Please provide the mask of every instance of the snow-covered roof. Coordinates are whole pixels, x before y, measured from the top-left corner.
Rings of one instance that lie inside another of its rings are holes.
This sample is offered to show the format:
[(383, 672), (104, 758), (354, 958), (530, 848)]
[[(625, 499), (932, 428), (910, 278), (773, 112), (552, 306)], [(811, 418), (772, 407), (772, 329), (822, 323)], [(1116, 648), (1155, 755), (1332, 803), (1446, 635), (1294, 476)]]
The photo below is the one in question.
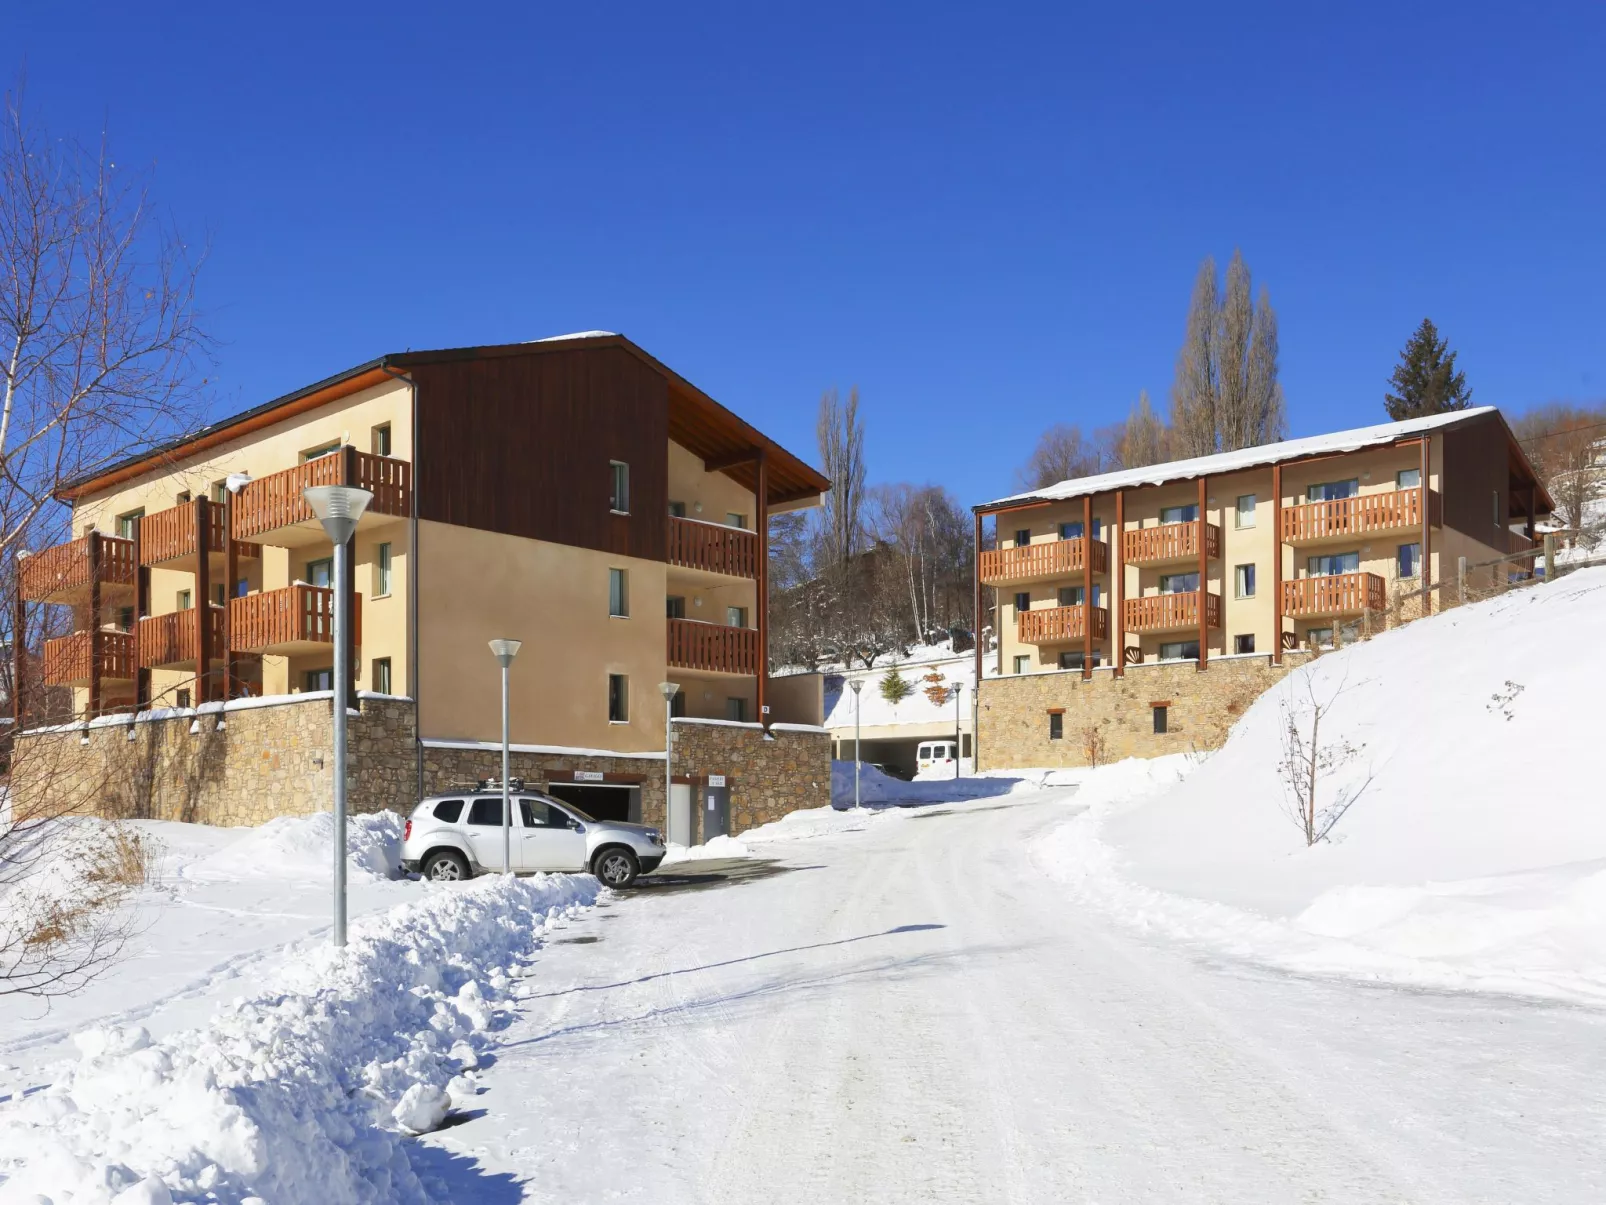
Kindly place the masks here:
[(546, 337), (527, 341), (533, 343), (538, 343), (600, 337), (615, 337), (618, 333), (602, 330), (589, 330)]
[(1497, 407), (1487, 406), (1354, 429), (1068, 480), (1054, 485), (1002, 498), (975, 508), (982, 511), (1024, 502), (1060, 500), (1211, 475), (1229, 473), (1309, 456), (1346, 452), (1390, 443), (1417, 434), (1463, 423), (1475, 418), (1498, 413)]

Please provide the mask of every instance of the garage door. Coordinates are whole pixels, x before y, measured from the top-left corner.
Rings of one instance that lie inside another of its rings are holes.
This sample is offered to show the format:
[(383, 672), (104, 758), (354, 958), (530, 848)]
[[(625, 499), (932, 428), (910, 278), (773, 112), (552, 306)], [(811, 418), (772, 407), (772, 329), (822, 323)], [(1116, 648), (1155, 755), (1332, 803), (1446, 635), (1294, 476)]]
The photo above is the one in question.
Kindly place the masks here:
[(553, 797), (573, 804), (596, 819), (627, 822), (640, 822), (639, 787), (567, 783), (551, 783), (548, 790)]

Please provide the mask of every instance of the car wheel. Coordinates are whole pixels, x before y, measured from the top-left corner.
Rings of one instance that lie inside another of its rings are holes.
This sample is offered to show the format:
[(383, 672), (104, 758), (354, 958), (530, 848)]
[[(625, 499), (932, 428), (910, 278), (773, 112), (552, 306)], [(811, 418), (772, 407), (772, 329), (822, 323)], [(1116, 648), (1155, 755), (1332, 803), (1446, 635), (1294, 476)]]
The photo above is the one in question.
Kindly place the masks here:
[(594, 860), (592, 869), (595, 876), (606, 886), (612, 888), (624, 888), (630, 886), (639, 875), (639, 863), (635, 855), (627, 849), (616, 847), (601, 851)]
[(426, 860), (422, 868), (423, 877), (431, 881), (448, 882), (463, 881), (473, 876), (466, 858), (459, 853), (449, 850), (441, 850), (431, 854)]

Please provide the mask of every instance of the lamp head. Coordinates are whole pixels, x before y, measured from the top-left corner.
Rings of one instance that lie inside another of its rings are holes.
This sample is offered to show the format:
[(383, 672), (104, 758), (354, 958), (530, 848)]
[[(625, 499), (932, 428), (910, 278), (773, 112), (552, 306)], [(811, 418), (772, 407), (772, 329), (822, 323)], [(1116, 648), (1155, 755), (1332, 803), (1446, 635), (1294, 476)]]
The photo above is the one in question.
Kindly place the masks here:
[(500, 666), (505, 669), (509, 667), (522, 646), (522, 642), (515, 639), (500, 638), (489, 640), (489, 646)]
[(672, 701), (675, 696), (679, 693), (679, 684), (668, 681), (659, 683), (659, 688), (660, 692), (666, 701)]
[(850, 681), (849, 685), (855, 695), (859, 695), (862, 689), (863, 684), (862, 680), (855, 679)]
[(344, 544), (355, 530), (358, 521), (373, 499), (373, 493), (359, 487), (335, 485), (309, 486), (303, 490), (303, 497), (333, 543)]

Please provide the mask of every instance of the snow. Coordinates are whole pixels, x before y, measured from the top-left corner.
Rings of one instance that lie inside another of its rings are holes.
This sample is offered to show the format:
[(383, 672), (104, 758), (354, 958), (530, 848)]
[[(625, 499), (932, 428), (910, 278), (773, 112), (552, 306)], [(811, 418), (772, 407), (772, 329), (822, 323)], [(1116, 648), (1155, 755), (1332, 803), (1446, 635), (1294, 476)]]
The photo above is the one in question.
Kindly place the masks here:
[[(1212, 757), (1114, 767), (1097, 792), (1083, 793), (1090, 810), (1049, 838), (1039, 856), (1082, 900), (1127, 923), (1211, 950), (1308, 973), (1530, 996), (1606, 1007), (1606, 816), (1593, 749), (1600, 739), (1596, 701), (1606, 657), (1594, 635), (1606, 598), (1606, 569), (1592, 569), (1409, 625), (1316, 660), (1259, 699)], [(1359, 753), (1320, 779), (1319, 802), (1355, 795), (1327, 841), (1310, 848), (1283, 810), (1283, 704), (1302, 699), (1306, 680), (1318, 698), (1334, 700), (1322, 726), (1332, 749), (1349, 742)]]
[(665, 856), (660, 866), (665, 867), (681, 862), (751, 858), (751, 850), (745, 841), (726, 835), (719, 835), (702, 844), (688, 847), (674, 843), (667, 843)]
[(880, 726), (924, 724), (946, 728), (951, 734), (955, 720), (955, 703), (951, 696), (940, 706), (927, 697), (925, 675), (939, 673), (944, 687), (950, 689), (955, 682), (961, 684), (960, 708), (962, 721), (968, 723), (971, 695), (974, 688), (974, 656), (968, 654), (957, 657), (948, 652), (941, 658), (898, 661), (899, 672), (914, 690), (910, 695), (894, 705), (881, 694), (881, 684), (892, 666), (892, 662), (870, 670), (854, 670), (828, 676), (825, 684), (824, 705), (825, 713), (824, 726), (839, 733), (852, 731), (855, 723), (855, 697), (848, 683), (856, 679), (865, 683), (857, 700), (860, 726), (866, 729)]
[(1342, 453), (1385, 444), (1420, 433), (1460, 424), (1484, 415), (1499, 414), (1496, 407), (1476, 407), (1459, 411), (1246, 448), (1233, 451), (1073, 479), (1025, 493), (1005, 497), (983, 505), (982, 509), (1033, 500), (1059, 500), (1159, 484), (1206, 475), (1217, 476), (1301, 457)]
[[(1008, 793), (1023, 781), (1014, 777), (970, 776), (953, 777), (951, 772), (929, 771), (910, 781), (904, 781), (888, 775), (862, 761), (859, 765), (859, 800), (864, 805), (890, 804), (900, 806), (994, 796)], [(855, 796), (855, 763), (850, 760), (835, 760), (832, 765), (832, 799), (834, 808), (853, 808)]]

